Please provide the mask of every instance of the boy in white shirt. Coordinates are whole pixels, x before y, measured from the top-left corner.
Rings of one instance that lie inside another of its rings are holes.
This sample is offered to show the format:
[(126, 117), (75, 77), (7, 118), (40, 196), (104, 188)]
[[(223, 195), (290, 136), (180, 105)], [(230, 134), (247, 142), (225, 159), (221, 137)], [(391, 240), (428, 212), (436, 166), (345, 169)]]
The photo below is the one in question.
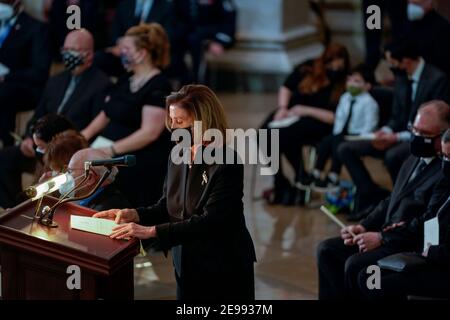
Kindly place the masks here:
[[(333, 134), (325, 138), (320, 144), (317, 151), (318, 156), (313, 173), (313, 188), (318, 191), (329, 191), (335, 189), (339, 186), (339, 177), (342, 166), (342, 164), (337, 153), (337, 148), (347, 135), (360, 135), (373, 132), (377, 127), (379, 120), (379, 106), (369, 92), (375, 82), (373, 72), (364, 65), (359, 65), (353, 69), (347, 80), (347, 90), (341, 97), (335, 113), (335, 117), (333, 130)], [(329, 173), (325, 175), (324, 170), (327, 160), (331, 155), (332, 161), (332, 165)]]

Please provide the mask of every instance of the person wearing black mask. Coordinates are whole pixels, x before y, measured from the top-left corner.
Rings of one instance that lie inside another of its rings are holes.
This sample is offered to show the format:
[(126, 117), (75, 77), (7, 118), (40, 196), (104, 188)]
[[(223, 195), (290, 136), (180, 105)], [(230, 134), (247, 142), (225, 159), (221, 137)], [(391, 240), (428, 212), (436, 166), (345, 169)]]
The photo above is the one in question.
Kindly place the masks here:
[(355, 207), (352, 214), (352, 220), (356, 221), (363, 218), (380, 200), (385, 198), (389, 191), (384, 189), (375, 182), (363, 162), (363, 157), (368, 156), (382, 159), (390, 175), (392, 182), (395, 183), (400, 168), (409, 154), (409, 141), (411, 134), (408, 130), (408, 126), (412, 123), (420, 105), (428, 101), (439, 99), (449, 102), (450, 89), (448, 79), (444, 73), (423, 59), (420, 55), (415, 44), (406, 40), (386, 46), (386, 58), (392, 67), (394, 71), (396, 81), (394, 89), (394, 96), (390, 118), (386, 124), (375, 133), (375, 139), (371, 141), (351, 141), (341, 144), (338, 149), (338, 153), (343, 163), (347, 169), (357, 189), (355, 200)]
[(320, 243), (317, 252), (319, 275), (319, 299), (339, 299), (346, 298), (353, 299), (357, 297), (357, 285), (358, 275), (361, 270), (366, 270), (367, 266), (375, 264), (381, 258), (397, 252), (398, 249), (390, 244), (393, 239), (391, 230), (408, 223), (421, 215), (433, 200), (433, 189), (442, 176), (441, 169), (441, 161), (438, 156), (441, 152), (441, 134), (450, 127), (450, 106), (442, 101), (431, 101), (421, 106), (415, 119), (412, 129), (414, 135), (433, 140), (434, 153), (431, 153), (429, 147), (423, 148), (418, 138), (411, 140), (411, 149), (415, 150), (415, 155), (411, 155), (404, 163), (400, 170), (391, 195), (380, 202), (376, 208), (372, 210), (368, 216), (357, 225), (351, 225), (341, 230), (341, 237), (329, 239)]
[(89, 140), (100, 135), (112, 141), (111, 145), (103, 149), (110, 157), (131, 153), (135, 154), (137, 161), (136, 166), (122, 169), (117, 181), (118, 188), (129, 200), (132, 205), (137, 206), (148, 205), (160, 198), (162, 194), (164, 181), (164, 171), (167, 166), (167, 158), (171, 148), (170, 133), (164, 128), (165, 110), (165, 97), (171, 93), (171, 85), (161, 71), (168, 65), (170, 59), (169, 38), (162, 26), (156, 23), (138, 25), (129, 29), (120, 43), (121, 60), (128, 73), (119, 79), (102, 104), (100, 114), (81, 132)]
[[(279, 91), (278, 98), (278, 108), (263, 122), (262, 129), (268, 129), (272, 120), (282, 120), (291, 117), (300, 117), (296, 122), (287, 127), (279, 128), (280, 140), (280, 154), (284, 154), (296, 172), (296, 183), (302, 190), (309, 186), (313, 181), (311, 176), (305, 171), (302, 154), (302, 146), (309, 145), (315, 145), (332, 132), (334, 120), (334, 113), (341, 95), (346, 91), (346, 78), (350, 66), (348, 50), (343, 46), (338, 44), (330, 44), (321, 56), (314, 60), (308, 61), (297, 67), (288, 77)], [(264, 198), (273, 204), (281, 203), (287, 205), (293, 205), (297, 187), (292, 186), (284, 174), (280, 164), (280, 169), (275, 176), (274, 188), (264, 192)]]
[[(415, 252), (418, 257), (422, 256), (425, 263), (419, 269), (406, 272), (397, 272), (382, 270), (380, 282), (381, 290), (368, 290), (366, 285), (367, 279), (367, 273), (360, 271), (358, 279), (359, 287), (365, 298), (372, 299), (406, 300), (408, 295), (423, 296), (434, 298), (449, 298), (450, 274), (449, 270), (450, 262), (450, 128), (442, 137), (442, 179), (436, 186), (433, 193), (433, 200), (423, 215), (413, 220), (408, 224), (403, 225), (390, 231), (390, 246), (395, 248), (399, 251)], [(425, 243), (425, 223), (428, 230), (433, 229), (439, 235), (436, 243)]]
[[(68, 119), (63, 116), (55, 114), (48, 114), (35, 122), (30, 129), (30, 133), (32, 138), (32, 148), (35, 155), (32, 161), (21, 159), (16, 155), (2, 163), (1, 169), (0, 192), (0, 206), (6, 208), (10, 208), (27, 199), (21, 192), (22, 186), (20, 174), (22, 170), (34, 173), (36, 180), (41, 176), (44, 165), (43, 160), (49, 143), (53, 137), (62, 132), (68, 130), (73, 130), (74, 126)], [(19, 147), (8, 147), (5, 153), (0, 154), (0, 162), (3, 156), (10, 155), (14, 148)], [(5, 180), (11, 176), (12, 180)], [(15, 166), (11, 163), (15, 160)], [(20, 171), (18, 176), (17, 171)]]
[(31, 129), (38, 120), (48, 114), (58, 114), (67, 117), (74, 125), (77, 130), (84, 128), (97, 115), (99, 102), (103, 101), (106, 89), (111, 85), (107, 76), (92, 65), (94, 43), (93, 38), (89, 31), (82, 29), (70, 32), (65, 39), (64, 46), (61, 52), (66, 64), (66, 70), (50, 78), (46, 85), (40, 101), (35, 110), (33, 117), (28, 123), (26, 133), (20, 145), (8, 147), (0, 150), (0, 206), (10, 207), (15, 201), (14, 197), (21, 189), (21, 173), (26, 172), (34, 172), (36, 160), (40, 155), (40, 149), (36, 150)]
[(10, 133), (15, 127), (15, 117), (18, 111), (33, 110), (39, 99), (48, 77), (51, 60), (50, 56), (46, 25), (36, 20), (26, 13), (20, 0), (0, 0), (0, 110), (1, 114), (0, 121), (0, 140), (5, 147), (13, 144), (13, 139)]

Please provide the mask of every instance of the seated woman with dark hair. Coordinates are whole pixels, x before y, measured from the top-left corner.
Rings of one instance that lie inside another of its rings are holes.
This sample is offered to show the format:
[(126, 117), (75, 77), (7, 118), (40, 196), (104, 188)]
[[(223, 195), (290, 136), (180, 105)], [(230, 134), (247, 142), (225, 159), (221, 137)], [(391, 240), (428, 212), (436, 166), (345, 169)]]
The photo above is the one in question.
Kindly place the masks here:
[[(299, 187), (309, 186), (312, 178), (305, 172), (302, 154), (302, 146), (309, 145), (315, 145), (332, 132), (334, 117), (334, 113), (340, 97), (345, 90), (346, 78), (350, 66), (348, 50), (343, 46), (338, 44), (330, 44), (319, 58), (303, 63), (293, 71), (279, 91), (278, 98), (278, 109), (270, 115), (262, 127), (267, 129), (273, 120), (279, 120), (291, 117), (299, 117), (296, 122), (287, 127), (279, 128), (280, 146), (280, 157), (283, 153), (294, 169), (296, 174), (295, 181)], [(280, 161), (280, 170), (275, 176), (274, 189), (263, 195), (270, 203), (292, 204), (294, 200), (294, 188), (283, 174)]]

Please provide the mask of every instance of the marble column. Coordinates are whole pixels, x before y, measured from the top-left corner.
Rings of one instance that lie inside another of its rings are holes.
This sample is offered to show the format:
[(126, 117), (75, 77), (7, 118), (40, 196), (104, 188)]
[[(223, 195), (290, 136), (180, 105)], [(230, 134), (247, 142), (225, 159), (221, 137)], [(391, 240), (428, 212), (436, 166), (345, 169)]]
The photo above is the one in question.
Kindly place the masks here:
[(318, 56), (323, 50), (323, 46), (319, 41), (317, 29), (310, 20), (310, 11), (307, 1), (301, 0), (234, 0), (238, 11), (237, 42), (235, 47), (219, 58), (208, 58), (222, 68), (237, 70), (241, 72), (273, 74), (285, 74), (290, 72), (294, 66), (308, 59)]

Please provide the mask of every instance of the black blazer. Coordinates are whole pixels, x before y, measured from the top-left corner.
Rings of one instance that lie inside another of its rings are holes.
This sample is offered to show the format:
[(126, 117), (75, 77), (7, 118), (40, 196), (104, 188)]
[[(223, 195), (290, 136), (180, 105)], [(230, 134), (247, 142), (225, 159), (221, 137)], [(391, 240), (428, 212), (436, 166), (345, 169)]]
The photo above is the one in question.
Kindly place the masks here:
[(449, 199), (450, 193), (450, 182), (448, 178), (443, 177), (436, 185), (433, 191), (433, 195), (427, 208), (422, 215), (418, 216), (408, 223), (402, 226), (383, 233), (383, 239), (388, 239), (388, 245), (398, 251), (413, 251), (422, 252), (423, 248), (424, 226), (424, 222), (435, 217), (439, 211), (439, 231), (440, 245), (431, 248), (429, 252), (428, 259), (431, 261), (450, 264), (450, 203)]
[(97, 211), (102, 211), (116, 208), (121, 209), (130, 208), (131, 205), (124, 195), (117, 189), (114, 183), (105, 186), (103, 191), (91, 200), (86, 206)]
[[(436, 158), (408, 184), (409, 178), (416, 167), (420, 159), (412, 156), (410, 156), (402, 166), (399, 173), (392, 192), (390, 196), (384, 200), (382, 200), (379, 204), (361, 223), (368, 231), (380, 231), (385, 227), (401, 221), (409, 221), (423, 213), (428, 205), (432, 196), (434, 187), (441, 177), (441, 163), (440, 159)], [(390, 239), (382, 239), (386, 242)]]
[(5, 82), (12, 84), (16, 84), (19, 86), (24, 86), (31, 90), (37, 97), (48, 79), (49, 69), (51, 61), (48, 38), (48, 31), (46, 25), (36, 20), (23, 11), (18, 17), (9, 34), (0, 48), (0, 61), (10, 69), (10, 73), (5, 78)]
[[(93, 67), (83, 73), (73, 93), (62, 110), (62, 114), (72, 121), (75, 126), (78, 130), (84, 129), (95, 117), (101, 109), (103, 100), (107, 89), (111, 84), (109, 78), (101, 71)], [(67, 70), (61, 73), (52, 77), (48, 82), (46, 86), (42, 97), (33, 117), (28, 124), (28, 135), (30, 132), (30, 128), (38, 119), (47, 114), (52, 113), (56, 113), (64, 96), (65, 92), (70, 80), (70, 74)]]
[[(217, 164), (210, 165), (204, 164), (194, 164), (190, 170), (186, 164), (177, 165), (169, 160), (167, 173), (163, 196), (156, 205), (146, 208), (137, 208), (141, 225), (156, 225), (157, 237), (161, 249), (166, 250), (172, 248), (172, 254), (177, 274), (186, 278), (195, 279), (228, 278), (232, 279), (236, 274), (243, 273), (253, 267), (256, 257), (252, 240), (245, 223), (243, 203), (243, 165)], [(206, 175), (207, 183), (202, 177)]]
[(450, 101), (450, 89), (448, 80), (444, 72), (426, 62), (418, 84), (414, 101), (411, 106), (407, 106), (408, 82), (407, 77), (399, 77), (396, 81), (394, 92), (394, 98), (391, 116), (387, 124), (391, 128), (396, 132), (398, 132), (406, 130), (409, 122), (413, 122), (419, 107), (424, 103), (432, 100), (439, 99), (446, 101), (448, 104)]
[[(113, 21), (111, 34), (112, 38), (112, 42), (111, 45), (115, 45), (116, 41), (125, 34), (128, 29), (133, 26), (138, 25), (140, 21), (138, 17), (135, 16), (136, 0), (124, 0), (117, 6), (116, 15)], [(174, 18), (172, 5), (171, 1), (165, 0), (154, 0), (154, 1), (146, 20), (147, 23), (154, 22), (161, 24), (169, 35), (170, 36), (173, 28)]]

